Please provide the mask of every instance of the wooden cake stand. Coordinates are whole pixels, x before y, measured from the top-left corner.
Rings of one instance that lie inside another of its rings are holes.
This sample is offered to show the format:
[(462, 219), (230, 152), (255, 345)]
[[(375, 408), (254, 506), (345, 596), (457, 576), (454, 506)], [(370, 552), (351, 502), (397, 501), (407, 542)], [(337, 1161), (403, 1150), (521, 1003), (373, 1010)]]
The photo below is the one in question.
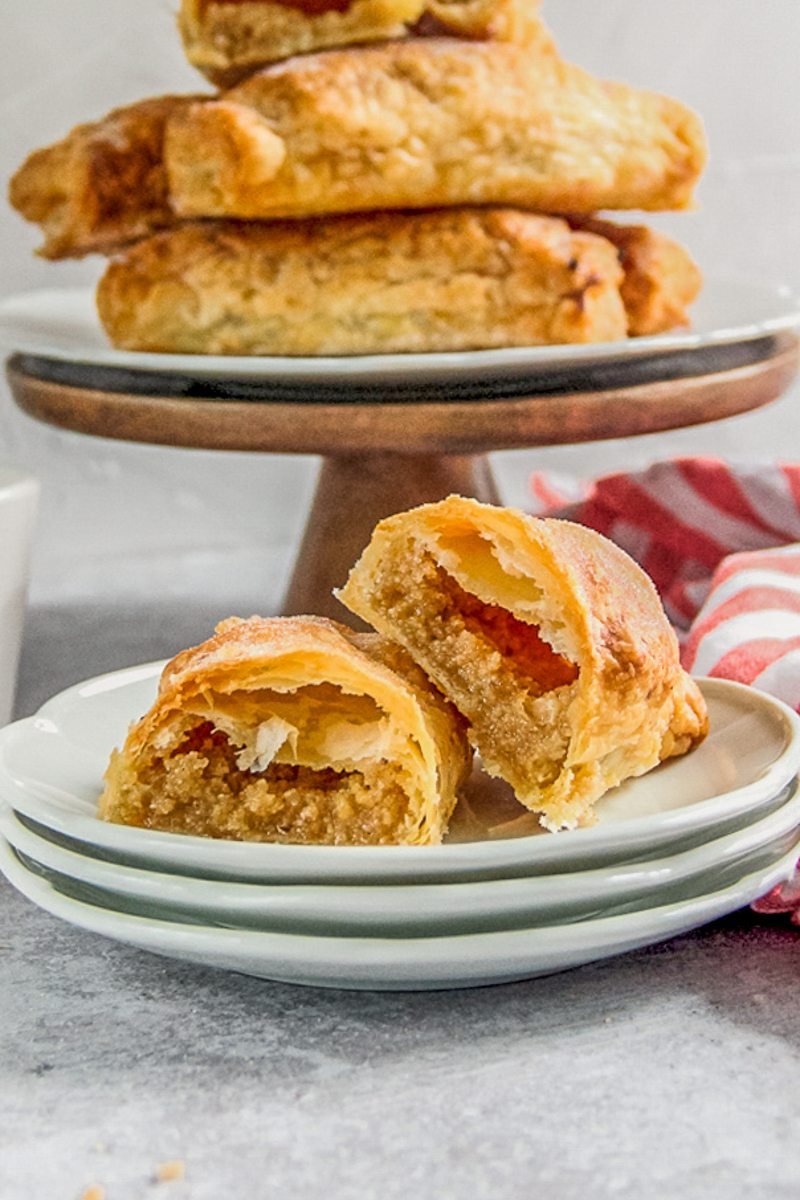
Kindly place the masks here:
[(784, 332), (741, 342), (584, 367), (577, 362), (545, 373), (526, 371), (479, 379), (369, 385), (334, 377), (331, 382), (236, 381), (161, 374), (19, 354), (8, 360), (8, 376), (15, 402), (31, 416), (60, 428), (100, 437), (191, 448), (323, 455), (324, 459), (315, 498), (284, 606), (286, 613), (311, 612), (342, 618), (342, 611), (330, 592), (343, 582), (379, 518), (456, 492), (490, 501), (498, 499), (487, 456), (493, 450), (585, 442), (654, 432), (726, 418), (768, 404), (785, 390), (798, 369), (798, 335)]

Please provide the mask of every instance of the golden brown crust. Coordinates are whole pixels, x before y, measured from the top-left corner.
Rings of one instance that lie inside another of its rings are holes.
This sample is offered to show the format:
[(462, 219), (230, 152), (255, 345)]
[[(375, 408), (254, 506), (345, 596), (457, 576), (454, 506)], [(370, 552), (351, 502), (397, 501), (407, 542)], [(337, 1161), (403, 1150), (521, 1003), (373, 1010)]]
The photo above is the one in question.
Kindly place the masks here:
[(164, 130), (169, 117), (200, 98), (192, 96), (167, 96), (143, 101), (115, 110), (100, 121), (79, 125), (61, 141), (32, 153), (12, 178), (9, 191), (10, 202), (27, 220), (42, 225), (46, 240), (40, 252), (46, 258), (80, 257), (92, 252), (105, 252), (174, 223), (175, 219), (169, 200), (163, 157)]
[(686, 249), (676, 241), (645, 225), (622, 225), (607, 220), (570, 216), (570, 225), (605, 238), (617, 247), (625, 276), (621, 292), (628, 315), (628, 332), (633, 336), (657, 334), (689, 323), (687, 308), (696, 298), (702, 286), (701, 271)]
[[(12, 179), (9, 199), (26, 219), (43, 225), (45, 257), (59, 258), (111, 251), (178, 221), (178, 216), (272, 218), (366, 210), (508, 203), (545, 211), (588, 213), (599, 207), (679, 207), (688, 203), (704, 157), (702, 130), (694, 115), (672, 100), (597, 80), (561, 62), (546, 38), (533, 47), (478, 45), (435, 39), (327, 53), (294, 60), (258, 74), (217, 101), (200, 97), (166, 96), (118, 109), (102, 120), (78, 127), (62, 141), (33, 153)], [(679, 313), (695, 281), (679, 251), (669, 241), (635, 240), (631, 233), (624, 252), (636, 265), (637, 291), (630, 304), (645, 316), (636, 332), (653, 331)], [(650, 260), (680, 282), (659, 295)]]
[(271, 223), (191, 222), (131, 247), (109, 267), (97, 293), (100, 315), (111, 340), (120, 348), (167, 353), (264, 354), (350, 354), (455, 350), (504, 346), (592, 342), (660, 332), (687, 323), (687, 307), (700, 287), (700, 272), (680, 245), (646, 227), (571, 217), (568, 223), (588, 232), (575, 234), (562, 219), (503, 209), (452, 209), (432, 212), (401, 212)]
[(537, 20), (538, 0), (235, 0), (182, 0), (179, 23), (188, 60), (220, 87), (229, 87), (262, 66), (298, 54), (382, 40), (434, 34), (479, 39), (487, 38), (520, 42), (540, 33)]
[(589, 213), (601, 208), (685, 209), (706, 157), (700, 120), (675, 100), (619, 84), (605, 83), (560, 60), (548, 40), (531, 46), (432, 39), (382, 44), (297, 58), (257, 73), (214, 103), (190, 106), (171, 120), (165, 146), (172, 199), (177, 212), (186, 217), (268, 218), (400, 207), (433, 207), (480, 203), (509, 204), (542, 211)]
[[(381, 521), (339, 598), (386, 636), (400, 642), (471, 723), (471, 735), (489, 770), (509, 780), (523, 804), (540, 813), (551, 828), (570, 827), (590, 819), (594, 803), (609, 787), (652, 768), (664, 757), (684, 753), (705, 736), (707, 719), (701, 694), (680, 666), (677, 642), (651, 581), (625, 553), (597, 533), (568, 522), (532, 518), (514, 510), (493, 508), (459, 496)], [(512, 637), (523, 647), (525, 627), (531, 627), (545, 676), (506, 649)], [(496, 624), (505, 613), (511, 624), (499, 639)], [(459, 598), (461, 591), (473, 599), (466, 607)], [(547, 643), (549, 658), (542, 656), (541, 640)]]
[(317, 355), (449, 350), (521, 345), (612, 340), (625, 337), (626, 315), (620, 296), (622, 274), (615, 250), (607, 241), (585, 233), (573, 233), (565, 221), (511, 210), (457, 209), (429, 212), (372, 214), (365, 216), (257, 224), (216, 222), (192, 223), (133, 246), (108, 267), (97, 294), (102, 322), (115, 345), (126, 349), (181, 353)]
[[(471, 760), (459, 717), (402, 649), (372, 634), (359, 634), (321, 617), (267, 618), (224, 621), (210, 640), (177, 656), (165, 667), (155, 705), (131, 730), (121, 751), (113, 756), (99, 810), (105, 820), (251, 840), (434, 843), (441, 840)], [(384, 811), (374, 803), (375, 796), (388, 800)]]

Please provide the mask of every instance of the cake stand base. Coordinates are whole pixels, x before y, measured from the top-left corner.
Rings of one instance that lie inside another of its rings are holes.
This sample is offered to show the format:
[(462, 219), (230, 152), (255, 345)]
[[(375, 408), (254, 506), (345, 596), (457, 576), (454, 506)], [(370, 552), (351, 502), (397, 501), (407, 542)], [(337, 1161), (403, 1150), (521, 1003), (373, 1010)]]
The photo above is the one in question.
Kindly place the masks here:
[(323, 466), (301, 549), (286, 596), (285, 613), (307, 612), (348, 619), (331, 591), (342, 585), (380, 518), (456, 493), (491, 502), (498, 499), (487, 457), (489, 451), (621, 438), (718, 420), (761, 407), (783, 394), (798, 370), (798, 337), (793, 331), (728, 345), (714, 345), (684, 354), (664, 354), (589, 370), (578, 361), (567, 373), (484, 379), (474, 383), (442, 380), (427, 385), (355, 386), (347, 379), (287, 386), (279, 380), (256, 382), (168, 375), (18, 354), (8, 361), (8, 378), (16, 403), (33, 417), (63, 429), (135, 442), (206, 449), (323, 455)]
[(433, 502), (453, 493), (474, 497), (489, 503), (500, 502), (487, 455), (464, 456), (404, 455), (386, 453), (325, 458), (322, 465), (316, 493), (284, 606), (284, 614), (314, 613), (342, 620), (343, 608), (333, 595), (333, 589), (344, 584), (350, 570), (368, 542), (377, 520), (423, 503)]

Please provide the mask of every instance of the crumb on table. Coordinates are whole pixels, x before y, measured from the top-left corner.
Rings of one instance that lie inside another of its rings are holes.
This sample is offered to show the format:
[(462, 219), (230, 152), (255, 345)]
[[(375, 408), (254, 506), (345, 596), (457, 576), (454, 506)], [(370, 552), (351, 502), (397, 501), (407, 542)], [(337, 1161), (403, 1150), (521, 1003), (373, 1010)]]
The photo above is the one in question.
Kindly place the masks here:
[(180, 1180), (185, 1177), (185, 1163), (181, 1160), (174, 1160), (160, 1164), (156, 1169), (155, 1176), (157, 1182), (168, 1182)]

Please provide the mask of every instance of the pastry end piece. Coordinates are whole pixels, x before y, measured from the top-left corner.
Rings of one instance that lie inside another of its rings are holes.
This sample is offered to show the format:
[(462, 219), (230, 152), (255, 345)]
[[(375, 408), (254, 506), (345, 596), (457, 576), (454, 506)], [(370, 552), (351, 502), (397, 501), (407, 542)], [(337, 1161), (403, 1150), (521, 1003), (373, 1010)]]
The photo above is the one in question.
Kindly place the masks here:
[(461, 718), (402, 650), (375, 635), (357, 633), (320, 617), (267, 618), (225, 621), (210, 640), (177, 656), (164, 671), (155, 705), (131, 730), (122, 749), (111, 758), (99, 814), (109, 821), (165, 831), (234, 840), (337, 845), (436, 844), (442, 839), (471, 759)]

